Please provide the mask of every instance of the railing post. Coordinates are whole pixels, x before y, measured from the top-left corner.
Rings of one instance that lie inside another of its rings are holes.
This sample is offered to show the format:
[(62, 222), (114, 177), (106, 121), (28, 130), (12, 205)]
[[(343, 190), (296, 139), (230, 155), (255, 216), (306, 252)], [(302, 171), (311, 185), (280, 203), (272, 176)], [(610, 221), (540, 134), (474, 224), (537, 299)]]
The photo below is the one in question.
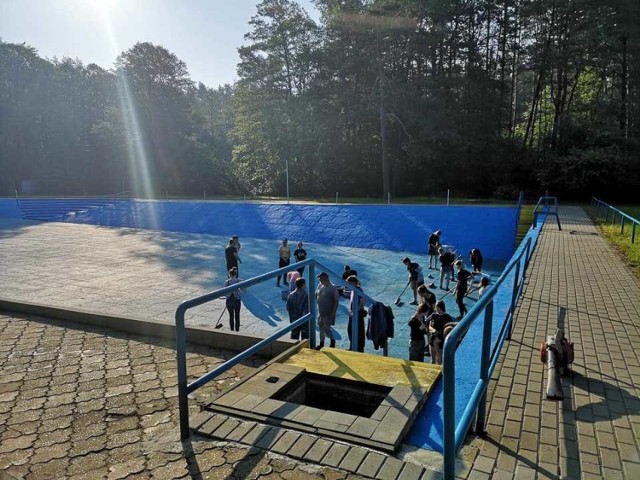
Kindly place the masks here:
[(444, 460), (444, 476), (445, 480), (455, 479), (455, 459), (456, 455), (455, 426), (455, 351), (451, 355), (447, 347), (455, 349), (455, 345), (448, 346), (445, 339), (443, 354), (443, 434)]
[(635, 235), (636, 223), (634, 222), (633, 221), (632, 226), (631, 243), (633, 244), (635, 241)]
[(351, 351), (356, 352), (359, 350), (357, 348), (358, 344), (358, 330), (360, 310), (359, 309), (359, 297), (358, 292), (356, 286), (353, 289), (353, 302), (352, 306), (351, 331)]
[(309, 279), (308, 283), (309, 287), (309, 311), (311, 315), (308, 326), (309, 330), (309, 344), (312, 349), (316, 347), (316, 331), (315, 326), (317, 315), (317, 303), (315, 283), (316, 278), (315, 275), (315, 264), (311, 262), (308, 266)]
[(476, 426), (475, 429), (477, 435), (483, 435), (486, 417), (487, 392), (489, 379), (488, 373), (490, 364), (491, 341), (493, 314), (493, 300), (491, 300), (485, 309), (482, 348), (481, 355), (480, 376), (480, 380), (484, 381), (487, 387), (481, 397), (478, 405)]
[(609, 209), (607, 207), (605, 210), (605, 217), (604, 221), (605, 223), (608, 222)]
[(190, 437), (189, 426), (188, 397), (187, 384), (186, 344), (186, 336), (184, 316), (184, 311), (180, 306), (176, 312), (176, 345), (177, 363), (178, 385), (179, 407), (180, 436), (182, 441)]
[(613, 226), (615, 222), (615, 218), (616, 212), (615, 210), (612, 210), (612, 214), (611, 225)]
[(624, 234), (624, 220), (625, 220), (624, 216), (621, 216), (621, 234)]
[(514, 279), (511, 302), (509, 312), (509, 323), (510, 321), (507, 337), (509, 341), (511, 338), (512, 331), (513, 325), (513, 316), (517, 299), (516, 297), (518, 292), (520, 271), (520, 261), (516, 265)]

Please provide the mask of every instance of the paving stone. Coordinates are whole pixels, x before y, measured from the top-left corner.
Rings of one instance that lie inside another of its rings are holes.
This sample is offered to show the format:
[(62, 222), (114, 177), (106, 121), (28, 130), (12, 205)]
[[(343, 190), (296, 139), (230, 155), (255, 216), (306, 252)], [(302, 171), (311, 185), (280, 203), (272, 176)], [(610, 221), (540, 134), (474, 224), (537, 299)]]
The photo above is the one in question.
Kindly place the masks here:
[(313, 445), (306, 453), (304, 456), (304, 460), (316, 463), (319, 463), (329, 450), (333, 443), (333, 442), (323, 439), (318, 439)]
[(283, 435), (279, 439), (273, 446), (271, 450), (272, 451), (283, 454), (286, 454), (300, 437), (300, 433), (298, 433), (291, 431), (285, 431)]
[(333, 444), (327, 453), (322, 460), (322, 464), (327, 465), (333, 467), (338, 467), (341, 462), (344, 458), (348, 452), (350, 448), (349, 446), (341, 443), (333, 443)]
[(404, 466), (404, 462), (388, 455), (385, 459), (383, 464), (378, 473), (376, 478), (380, 480), (396, 480), (399, 476), (400, 472)]
[(417, 480), (421, 478), (424, 473), (424, 469), (418, 465), (409, 462), (405, 462), (404, 466), (397, 480)]
[(311, 436), (303, 434), (296, 441), (291, 447), (287, 453), (287, 455), (297, 459), (302, 459), (307, 452), (312, 446), (316, 442), (316, 437)]
[(378, 471), (382, 465), (386, 457), (376, 452), (369, 452), (358, 468), (357, 473), (364, 476), (375, 478)]

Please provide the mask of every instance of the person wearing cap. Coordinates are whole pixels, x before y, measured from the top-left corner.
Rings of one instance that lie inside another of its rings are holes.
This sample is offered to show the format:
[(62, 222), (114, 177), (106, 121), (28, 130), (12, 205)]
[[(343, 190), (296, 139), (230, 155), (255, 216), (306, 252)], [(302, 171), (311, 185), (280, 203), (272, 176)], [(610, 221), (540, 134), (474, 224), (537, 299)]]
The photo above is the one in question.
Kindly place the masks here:
[(227, 274), (232, 268), (238, 269), (238, 255), (237, 250), (234, 244), (233, 238), (229, 239), (227, 247), (225, 249), (226, 268)]
[(324, 347), (324, 342), (327, 336), (330, 340), (330, 347), (335, 348), (335, 340), (331, 328), (335, 323), (337, 310), (339, 303), (339, 296), (338, 289), (330, 282), (329, 275), (325, 272), (318, 274), (319, 284), (315, 291), (318, 309), (318, 323), (320, 335), (320, 344), (315, 348), (320, 349)]
[[(296, 260), (296, 262), (300, 262), (306, 259), (307, 257), (307, 251), (303, 248), (303, 244), (300, 240), (297, 245), (297, 248), (294, 252), (294, 256)], [(303, 275), (305, 267), (303, 266), (297, 269), (297, 271), (301, 274), (299, 275)]]
[[(291, 252), (288, 244), (288, 240), (284, 238), (281, 245), (279, 248), (279, 268), (287, 267), (290, 263)], [(284, 285), (288, 285), (286, 275), (282, 276), (283, 275), (277, 275), (277, 286), (280, 287), (280, 282), (281, 276), (283, 277), (283, 281)]]
[(430, 269), (437, 269), (438, 256), (439, 252), (438, 250), (441, 245), (440, 238), (442, 232), (441, 230), (437, 230), (430, 235), (428, 241), (429, 265)]

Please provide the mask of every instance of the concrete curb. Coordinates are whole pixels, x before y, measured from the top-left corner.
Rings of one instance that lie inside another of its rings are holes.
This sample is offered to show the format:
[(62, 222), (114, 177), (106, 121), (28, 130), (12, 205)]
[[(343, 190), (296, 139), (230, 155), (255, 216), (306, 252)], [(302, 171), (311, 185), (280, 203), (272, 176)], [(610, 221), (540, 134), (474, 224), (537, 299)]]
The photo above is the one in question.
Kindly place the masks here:
[[(156, 337), (175, 340), (175, 325), (165, 323), (157, 321), (126, 317), (122, 317), (76, 309), (61, 308), (42, 304), (4, 299), (0, 297), (0, 311), (29, 314), (52, 318), (84, 325), (88, 325), (141, 336)], [(196, 327), (186, 327), (187, 340), (190, 344), (241, 352), (261, 341), (262, 337), (234, 332), (226, 332)], [(287, 339), (281, 339), (264, 348), (259, 353), (259, 357), (274, 358), (298, 343)]]

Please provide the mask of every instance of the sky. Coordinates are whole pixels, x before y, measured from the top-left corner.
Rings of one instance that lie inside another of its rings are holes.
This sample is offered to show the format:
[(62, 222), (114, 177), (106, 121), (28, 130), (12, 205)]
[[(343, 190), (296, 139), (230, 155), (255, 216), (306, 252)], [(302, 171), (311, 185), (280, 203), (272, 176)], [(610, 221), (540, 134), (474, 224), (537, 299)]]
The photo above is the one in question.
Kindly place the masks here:
[[(117, 55), (137, 43), (146, 41), (164, 46), (186, 63), (192, 80), (214, 87), (237, 80), (236, 68), (239, 58), (236, 49), (244, 43), (243, 35), (249, 30), (248, 21), (256, 12), (257, 0), (0, 0), (0, 37), (4, 42), (25, 43), (36, 48), (42, 57), (69, 57), (79, 59), (85, 63), (95, 63), (104, 68), (112, 68)], [(320, 15), (309, 0), (297, 0), (316, 21)]]

